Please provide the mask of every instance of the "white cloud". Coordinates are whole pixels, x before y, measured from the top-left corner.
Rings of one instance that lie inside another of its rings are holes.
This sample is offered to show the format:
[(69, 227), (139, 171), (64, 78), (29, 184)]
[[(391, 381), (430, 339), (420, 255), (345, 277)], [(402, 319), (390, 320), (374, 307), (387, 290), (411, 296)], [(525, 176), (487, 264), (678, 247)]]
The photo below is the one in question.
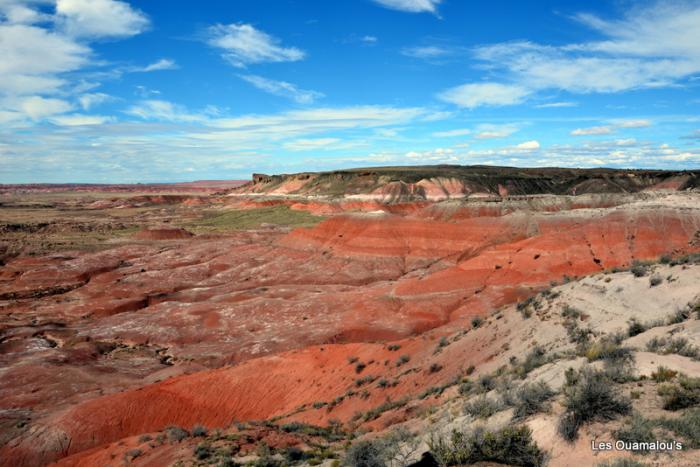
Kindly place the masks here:
[(45, 98), (38, 96), (31, 96), (33, 97), (24, 98), (18, 103), (17, 110), (19, 110), (33, 120), (39, 120), (46, 117), (67, 112), (73, 109), (71, 104), (61, 99)]
[(104, 93), (89, 93), (81, 95), (78, 100), (83, 110), (88, 110), (103, 103), (107, 102), (113, 99), (113, 97)]
[(506, 86), (519, 88), (525, 90), (509, 102), (505, 98), (502, 105), (517, 104), (529, 95), (545, 90), (552, 89), (575, 93), (615, 93), (638, 89), (674, 86), (700, 72), (700, 4), (696, 1), (680, 1), (676, 2), (659, 2), (649, 7), (631, 8), (626, 16), (616, 21), (609, 21), (590, 15), (578, 15), (577, 19), (603, 36), (602, 40), (557, 46), (521, 41), (494, 44), (475, 48), (475, 55), (491, 73), (504, 76)]
[(472, 130), (468, 129), (452, 129), (454, 130), (441, 131), (432, 133), (432, 136), (437, 137), (452, 137), (463, 136), (471, 134)]
[(167, 70), (177, 69), (178, 67), (175, 61), (171, 59), (166, 59), (164, 58), (159, 60), (144, 67), (136, 68), (132, 71), (139, 72), (149, 72)]
[(239, 23), (240, 24), (217, 25), (209, 27), (209, 35), (208, 44), (224, 50), (223, 57), (235, 67), (244, 68), (250, 64), (269, 62), (284, 62), (301, 60), (306, 56), (305, 52), (295, 47), (284, 47), (279, 44), (279, 40), (256, 28), (249, 24)]
[(324, 97), (324, 94), (313, 90), (304, 90), (297, 87), (293, 84), (287, 82), (274, 80), (255, 75), (239, 75), (240, 78), (250, 83), (257, 88), (265, 92), (275, 95), (291, 99), (300, 104), (308, 104), (312, 103), (319, 98)]
[(647, 119), (627, 119), (625, 120), (614, 120), (613, 122), (617, 127), (622, 128), (643, 128), (652, 126), (652, 122)]
[(402, 49), (401, 53), (406, 56), (423, 59), (431, 59), (442, 58), (448, 56), (452, 54), (452, 50), (444, 47), (438, 46), (416, 46)]
[(372, 44), (376, 43), (378, 40), (379, 39), (375, 36), (369, 35), (364, 35), (360, 40), (365, 43)]
[(519, 130), (518, 124), (503, 124), (499, 125), (493, 124), (482, 124), (477, 126), (475, 138), (480, 139), (492, 139), (508, 137)]
[(72, 36), (94, 38), (116, 38), (129, 37), (143, 32), (149, 25), (149, 20), (141, 11), (133, 9), (128, 3), (115, 0), (56, 0), (56, 7), (57, 18), (66, 32)]
[(560, 102), (554, 102), (541, 104), (534, 106), (537, 108), (559, 108), (574, 107), (578, 106), (578, 103), (574, 102), (566, 101), (562, 101)]
[(76, 70), (88, 63), (90, 49), (70, 39), (38, 27), (25, 25), (9, 25), (0, 23), (0, 82), (0, 94), (6, 94), (17, 95), (50, 92), (57, 89), (66, 82), (58, 74)]
[(179, 122), (201, 122), (206, 119), (201, 115), (190, 113), (183, 107), (167, 101), (159, 100), (143, 100), (127, 109), (125, 113), (147, 120), (157, 120)]
[(72, 114), (74, 115), (65, 115), (51, 118), (51, 122), (57, 125), (70, 127), (75, 126), (83, 126), (100, 125), (113, 120), (111, 117), (95, 115)]
[(570, 135), (575, 136), (603, 135), (611, 134), (613, 132), (613, 128), (609, 126), (592, 126), (594, 127), (582, 128), (578, 128), (570, 132)]
[(22, 3), (21, 0), (2, 0), (0, 3), (0, 17), (4, 17), (5, 22), (12, 24), (33, 24), (37, 22), (49, 19), (49, 15), (44, 14)]
[(521, 150), (529, 151), (536, 150), (540, 148), (540, 144), (539, 142), (535, 140), (530, 140), (532, 141), (527, 141), (519, 144), (515, 146), (516, 149)]
[(517, 104), (523, 101), (529, 94), (528, 90), (520, 86), (499, 84), (500, 83), (472, 83), (455, 87), (447, 90), (438, 95), (439, 99), (459, 106), (471, 109), (481, 106), (500, 106)]
[(374, 0), (375, 3), (390, 9), (407, 12), (416, 13), (424, 12), (435, 13), (437, 12), (437, 7), (441, 2), (443, 0)]

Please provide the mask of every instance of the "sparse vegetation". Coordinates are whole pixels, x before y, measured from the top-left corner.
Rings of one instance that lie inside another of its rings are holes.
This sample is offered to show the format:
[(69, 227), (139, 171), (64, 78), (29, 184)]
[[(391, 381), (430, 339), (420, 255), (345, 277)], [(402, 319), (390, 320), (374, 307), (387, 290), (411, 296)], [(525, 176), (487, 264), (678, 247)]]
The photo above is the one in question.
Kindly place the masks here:
[(651, 374), (651, 378), (658, 383), (666, 382), (671, 380), (677, 376), (678, 372), (669, 369), (663, 366), (659, 366), (656, 371)]
[(209, 434), (207, 428), (201, 425), (194, 425), (191, 431), (191, 435), (194, 437), (205, 437)]
[(686, 440), (690, 448), (695, 449), (700, 449), (700, 409), (695, 409), (684, 412), (680, 418), (666, 419), (666, 418), (656, 421), (660, 426), (673, 432)]
[(589, 369), (585, 369), (581, 374), (577, 384), (567, 389), (564, 404), (566, 410), (560, 419), (558, 430), (560, 434), (565, 440), (572, 441), (577, 437), (579, 428), (585, 423), (594, 420), (610, 420), (626, 414), (631, 410), (631, 403), (629, 399), (619, 394), (614, 385), (605, 373)]
[(291, 209), (287, 206), (279, 205), (275, 206), (242, 210), (210, 211), (206, 211), (201, 219), (186, 224), (186, 228), (194, 232), (204, 232), (251, 229), (257, 228), (264, 224), (270, 224), (294, 227), (310, 227), (324, 220), (322, 216), (314, 216), (307, 211)]
[(345, 456), (343, 465), (347, 467), (384, 467), (386, 466), (383, 448), (380, 441), (376, 440), (363, 440), (355, 443), (348, 449)]
[(659, 285), (663, 282), (663, 278), (661, 275), (657, 274), (653, 274), (650, 278), (649, 280), (651, 288)]
[(474, 329), (479, 328), (483, 323), (483, 319), (480, 317), (475, 317), (471, 319), (471, 324)]
[(535, 346), (527, 355), (523, 363), (516, 367), (514, 371), (519, 377), (524, 378), (530, 372), (548, 362), (545, 349), (540, 346)]
[(635, 260), (632, 265), (630, 269), (630, 272), (636, 277), (643, 277), (647, 275), (648, 271), (648, 265)]
[(517, 390), (513, 418), (520, 419), (534, 414), (540, 412), (546, 408), (546, 402), (556, 394), (545, 382), (539, 381), (535, 383), (526, 384)]
[(662, 397), (664, 409), (673, 411), (695, 406), (700, 404), (700, 378), (693, 378), (682, 375), (678, 377), (677, 384), (664, 384), (659, 387), (658, 392)]
[(500, 411), (506, 408), (503, 402), (484, 395), (477, 397), (465, 404), (464, 409), (465, 414), (478, 418), (487, 418)]
[(170, 442), (179, 442), (189, 437), (189, 433), (184, 429), (178, 426), (168, 426), (165, 430), (167, 436)]
[(645, 418), (640, 414), (635, 412), (633, 415), (624, 426), (615, 432), (615, 435), (618, 440), (629, 442), (649, 443), (654, 441), (656, 438), (653, 432), (654, 424), (652, 421)]
[(400, 349), (401, 347), (401, 345), (397, 344), (391, 344), (387, 346), (387, 349), (390, 351), (396, 351)]
[(410, 361), (410, 356), (406, 354), (404, 354), (400, 356), (396, 362), (396, 366), (398, 367), (401, 366)]
[(676, 354), (691, 358), (696, 360), (700, 359), (700, 349), (689, 342), (688, 339), (681, 337), (671, 338), (659, 337), (655, 337), (647, 342), (646, 347), (648, 351), (663, 354)]
[(471, 432), (465, 432), (453, 430), (449, 438), (445, 436), (433, 435), (428, 442), (430, 451), (440, 466), (469, 465), (481, 462), (493, 462), (515, 466), (538, 467), (544, 465), (545, 455), (537, 446), (532, 439), (530, 429), (524, 425), (514, 427), (507, 427), (494, 432), (488, 431), (478, 428)]

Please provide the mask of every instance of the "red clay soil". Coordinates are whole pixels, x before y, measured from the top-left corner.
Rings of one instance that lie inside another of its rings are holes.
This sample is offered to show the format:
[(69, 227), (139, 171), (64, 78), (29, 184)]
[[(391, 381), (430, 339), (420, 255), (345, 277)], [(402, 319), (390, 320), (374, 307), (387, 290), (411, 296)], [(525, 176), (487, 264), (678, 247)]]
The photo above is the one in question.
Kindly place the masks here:
[[(422, 392), (453, 377), (464, 366), (489, 360), (473, 342), (464, 339), (437, 358), (434, 354), (437, 337), (468, 327), (471, 318), (522, 298), (566, 276), (582, 275), (668, 254), (680, 254), (700, 250), (700, 214), (691, 209), (625, 208), (555, 213), (533, 212), (481, 217), (441, 211), (429, 218), (429, 206), (413, 214), (337, 215), (310, 229), (298, 229), (286, 235), (273, 232), (240, 232), (216, 239), (192, 237), (184, 243), (130, 246), (99, 253), (16, 259), (0, 271), (0, 297), (6, 302), (0, 316), (1, 409), (11, 414), (0, 449), (1, 465), (39, 465), (71, 456), (66, 465), (80, 465), (81, 452), (92, 457), (90, 449), (171, 425), (222, 427), (234, 421), (278, 417), (322, 424), (332, 418), (348, 423), (355, 413)], [(345, 396), (360, 376), (376, 376), (400, 382), (396, 386), (369, 391), (366, 397)], [(438, 361), (445, 371), (427, 372), (428, 362)], [(401, 351), (389, 351), (385, 342), (401, 344)], [(410, 363), (401, 366), (398, 355), (410, 355)], [(366, 364), (360, 370), (349, 359)], [(382, 418), (367, 425), (390, 423)]]

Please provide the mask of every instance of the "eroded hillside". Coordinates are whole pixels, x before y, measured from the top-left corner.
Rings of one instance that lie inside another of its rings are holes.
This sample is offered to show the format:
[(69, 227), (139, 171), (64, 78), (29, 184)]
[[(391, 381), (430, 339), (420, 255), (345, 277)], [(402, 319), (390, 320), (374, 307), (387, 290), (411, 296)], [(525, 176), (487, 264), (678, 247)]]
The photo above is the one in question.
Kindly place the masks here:
[[(405, 463), (430, 451), (436, 458), (435, 439), (453, 428), (467, 432), (477, 423), (495, 431), (511, 424), (521, 386), (543, 380), (551, 393), (535, 412), (515, 418), (532, 430), (532, 440), (553, 465), (567, 465), (569, 458), (591, 463), (620, 453), (594, 454), (587, 447), (592, 436), (613, 436), (636, 410), (651, 420), (651, 430), (670, 430), (692, 443), (696, 432), (674, 431), (664, 418), (691, 417), (694, 404), (669, 411), (651, 374), (660, 364), (677, 373), (664, 382), (686, 390), (700, 371), (692, 349), (700, 343), (693, 327), (700, 291), (694, 253), (700, 252), (700, 211), (697, 191), (657, 191), (692, 186), (695, 174), (669, 175), (641, 174), (619, 193), (596, 193), (578, 196), (542, 196), (485, 200), (477, 196), (433, 202), (427, 197), (387, 204), (385, 199), (242, 196), (240, 192), (170, 201), (149, 199), (127, 220), (133, 227), (113, 247), (95, 252), (75, 250), (9, 259), (0, 274), (1, 456), (5, 465), (42, 465), (56, 460), (65, 465), (170, 465), (177, 462), (252, 462), (259, 458), (291, 463), (330, 463), (345, 456), (347, 442), (382, 437), (401, 426), (417, 436), (403, 436), (396, 446), (416, 446)], [(614, 384), (623, 396), (632, 398), (628, 408), (610, 420), (582, 420), (572, 444), (563, 441), (556, 427), (566, 408), (568, 391), (587, 378), (609, 378), (608, 359), (617, 365)], [(105, 199), (91, 210), (133, 209), (138, 200)], [(682, 465), (697, 452), (685, 451), (671, 457), (661, 454), (645, 458)], [(640, 261), (660, 261), (665, 265), (646, 266), (640, 278), (627, 270)], [(677, 356), (677, 338), (686, 339), (687, 349)], [(642, 331), (630, 333), (628, 321), (634, 318)], [(571, 181), (560, 184), (563, 193), (575, 186)], [(292, 448), (303, 452), (285, 457)], [(489, 375), (494, 386), (481, 381)]]

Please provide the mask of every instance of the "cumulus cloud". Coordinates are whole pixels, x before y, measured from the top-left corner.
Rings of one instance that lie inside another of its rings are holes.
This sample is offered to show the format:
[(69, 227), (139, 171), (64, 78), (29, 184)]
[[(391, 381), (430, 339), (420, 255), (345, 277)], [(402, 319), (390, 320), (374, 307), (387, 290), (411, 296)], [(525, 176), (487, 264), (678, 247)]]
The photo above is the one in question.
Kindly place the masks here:
[(519, 150), (529, 151), (536, 150), (540, 148), (540, 144), (539, 142), (535, 140), (530, 140), (532, 141), (527, 141), (519, 144), (514, 147)]
[(429, 12), (430, 13), (437, 13), (437, 7), (441, 2), (443, 0), (374, 0), (374, 2), (386, 8), (401, 11), (413, 13)]
[(282, 47), (278, 39), (248, 24), (240, 23), (239, 24), (219, 25), (212, 26), (208, 29), (209, 37), (207, 43), (212, 46), (223, 50), (223, 57), (235, 67), (244, 68), (250, 64), (270, 62), (285, 62), (302, 60), (306, 55), (304, 51), (295, 47)]
[(475, 136), (478, 139), (489, 139), (504, 138), (509, 136), (518, 131), (519, 129), (518, 125), (514, 124), (482, 124), (477, 126), (476, 130), (477, 132)]
[[(504, 86), (519, 90), (514, 98), (500, 100), (500, 105), (519, 104), (527, 97), (544, 90), (558, 90), (573, 93), (614, 93), (640, 89), (672, 86), (700, 72), (700, 8), (700, 2), (659, 2), (645, 8), (631, 8), (626, 16), (618, 20), (607, 20), (588, 14), (577, 15), (576, 19), (603, 36), (602, 40), (562, 45), (552, 45), (523, 41), (500, 43), (476, 47), (473, 55), (492, 72), (496, 72), (505, 78)], [(470, 101), (470, 106), (489, 105), (489, 99)]]
[(57, 19), (68, 34), (72, 36), (94, 38), (120, 38), (133, 36), (142, 32), (149, 27), (149, 20), (144, 13), (131, 7), (128, 3), (115, 0), (56, 0), (56, 7)]
[(569, 133), (573, 136), (579, 136), (602, 135), (607, 135), (613, 133), (613, 128), (609, 126), (592, 126), (594, 127), (582, 128), (577, 128)]
[(621, 120), (614, 120), (615, 125), (620, 128), (643, 128), (652, 126), (652, 122), (647, 119), (625, 119)]
[(501, 106), (517, 104), (524, 101), (530, 93), (527, 89), (520, 86), (489, 82), (485, 83), (474, 83), (466, 84), (449, 89), (439, 94), (438, 98), (442, 100), (465, 108), (472, 109), (481, 106)]
[(319, 98), (324, 97), (323, 93), (311, 90), (300, 89), (296, 85), (283, 81), (279, 81), (270, 79), (255, 75), (240, 75), (240, 78), (248, 82), (257, 88), (265, 92), (290, 99), (300, 104), (308, 104), (312, 103)]
[(83, 109), (84, 110), (89, 110), (94, 107), (109, 101), (113, 99), (112, 96), (108, 95), (104, 93), (87, 93), (79, 96), (78, 101)]
[(38, 96), (33, 96), (20, 100), (16, 109), (20, 110), (32, 120), (38, 120), (45, 117), (68, 112), (73, 108), (70, 103), (60, 99), (49, 98), (45, 98)]

